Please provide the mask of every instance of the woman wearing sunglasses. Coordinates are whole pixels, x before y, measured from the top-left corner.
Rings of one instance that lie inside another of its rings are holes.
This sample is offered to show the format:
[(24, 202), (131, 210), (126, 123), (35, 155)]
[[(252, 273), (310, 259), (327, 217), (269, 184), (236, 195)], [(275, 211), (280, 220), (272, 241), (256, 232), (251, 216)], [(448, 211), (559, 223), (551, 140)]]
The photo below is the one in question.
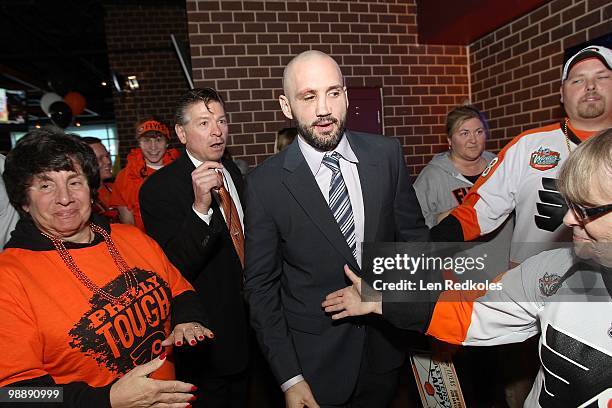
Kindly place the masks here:
[(540, 368), (524, 407), (611, 407), (612, 401), (612, 128), (580, 145), (566, 161), (559, 175), (557, 183), (569, 206), (563, 222), (573, 230), (573, 246), (543, 252), (528, 259), (499, 278), (497, 290), (475, 292), (447, 291), (440, 293), (432, 307), (421, 307), (416, 303), (399, 302), (389, 303), (383, 301), (361, 302), (361, 279), (344, 267), (353, 285), (328, 295), (322, 306), (336, 319), (371, 313), (381, 314), (398, 327), (421, 330), (441, 340), (454, 344), (486, 346), (521, 342), (539, 334)]

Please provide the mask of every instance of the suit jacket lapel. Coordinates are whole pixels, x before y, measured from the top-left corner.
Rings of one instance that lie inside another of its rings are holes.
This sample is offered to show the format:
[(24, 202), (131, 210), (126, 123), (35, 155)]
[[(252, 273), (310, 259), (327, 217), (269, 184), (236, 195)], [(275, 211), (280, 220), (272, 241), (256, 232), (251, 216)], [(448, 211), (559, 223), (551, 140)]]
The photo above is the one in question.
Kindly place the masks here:
[(359, 160), (358, 169), (364, 206), (364, 242), (371, 242), (376, 241), (378, 221), (381, 208), (381, 193), (382, 177), (379, 163), (375, 159), (375, 153), (366, 147), (362, 140), (357, 136), (346, 130), (346, 134), (349, 143), (353, 151)]
[(296, 200), (313, 223), (334, 247), (347, 261), (354, 270), (358, 270), (358, 267), (350, 249), (334, 217), (319, 188), (313, 175), (300, 150), (297, 141), (286, 148), (287, 152), (285, 158), (282, 182)]

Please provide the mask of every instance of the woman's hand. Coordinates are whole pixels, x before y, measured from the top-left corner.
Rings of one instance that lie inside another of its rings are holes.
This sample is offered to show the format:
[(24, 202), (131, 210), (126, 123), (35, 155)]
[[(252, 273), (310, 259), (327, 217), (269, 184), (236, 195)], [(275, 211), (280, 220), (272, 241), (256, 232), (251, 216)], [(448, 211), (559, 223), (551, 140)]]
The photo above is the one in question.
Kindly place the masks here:
[(358, 316), (373, 313), (382, 314), (382, 301), (366, 302), (362, 302), (361, 298), (362, 288), (362, 279), (353, 273), (346, 264), (344, 270), (346, 275), (354, 285), (339, 290), (327, 295), (325, 301), (321, 304), (326, 313), (332, 313), (332, 319), (336, 320), (351, 316)]
[(168, 337), (162, 342), (162, 346), (170, 346), (168, 345), (182, 346), (185, 342), (192, 346), (196, 345), (198, 341), (204, 341), (206, 338), (213, 339), (214, 335), (212, 331), (196, 322), (189, 322), (176, 325)]
[(166, 358), (166, 354), (164, 351), (160, 356), (145, 364), (137, 366), (130, 371), (113, 384), (110, 390), (110, 400), (112, 408), (165, 407), (187, 407), (191, 401), (196, 399), (192, 393), (198, 388), (191, 384), (173, 380), (159, 380), (148, 378), (147, 376), (162, 366)]

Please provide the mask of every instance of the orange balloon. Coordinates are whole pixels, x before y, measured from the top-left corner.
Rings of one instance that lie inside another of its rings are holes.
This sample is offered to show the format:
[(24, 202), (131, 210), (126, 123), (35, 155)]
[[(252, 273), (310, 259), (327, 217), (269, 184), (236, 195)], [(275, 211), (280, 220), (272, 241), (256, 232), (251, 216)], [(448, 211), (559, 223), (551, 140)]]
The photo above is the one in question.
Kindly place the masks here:
[(74, 117), (80, 114), (85, 110), (86, 106), (86, 101), (84, 97), (79, 92), (71, 91), (66, 94), (63, 99), (70, 108)]

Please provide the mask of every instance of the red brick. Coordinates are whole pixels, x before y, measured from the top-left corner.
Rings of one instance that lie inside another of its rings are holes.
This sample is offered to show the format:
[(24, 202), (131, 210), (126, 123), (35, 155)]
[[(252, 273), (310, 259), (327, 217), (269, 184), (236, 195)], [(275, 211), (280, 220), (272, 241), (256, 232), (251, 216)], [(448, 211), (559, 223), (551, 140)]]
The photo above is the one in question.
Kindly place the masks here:
[(582, 43), (586, 42), (586, 33), (584, 32), (579, 32), (563, 40), (563, 47), (567, 49), (568, 48), (575, 46)]
[(529, 15), (530, 24), (535, 24), (549, 16), (549, 7), (548, 5), (544, 5), (531, 12)]
[(550, 33), (546, 32), (545, 33), (538, 35), (540, 36), (535, 37), (530, 40), (530, 48), (536, 48), (546, 44), (549, 42), (549, 34)]
[(528, 16), (525, 16), (512, 23), (511, 27), (512, 33), (518, 32), (528, 26), (529, 22)]
[[(235, 34), (236, 42), (236, 43), (241, 44), (254, 44), (257, 42), (256, 38), (257, 38), (255, 34)], [(189, 38), (193, 39), (193, 36)]]
[(223, 53), (226, 55), (243, 55), (247, 52), (245, 46), (241, 45), (226, 45), (224, 46), (223, 47)]
[(358, 22), (359, 20), (359, 15), (357, 14), (351, 13), (347, 13), (345, 14), (341, 14), (340, 17), (340, 21), (343, 22)]
[(559, 26), (560, 22), (560, 14), (555, 14), (548, 18), (541, 21), (540, 24), (540, 32), (543, 32)]
[[(575, 21), (575, 30), (581, 30), (586, 29), (593, 26), (601, 21), (600, 18), (600, 11), (596, 10), (580, 18)], [(608, 22), (611, 27), (612, 25), (609, 20)]]
[(254, 136), (249, 134), (244, 134), (242, 135), (232, 135), (232, 140), (234, 145), (238, 145), (238, 144), (242, 145), (251, 144), (254, 142)]
[(250, 1), (243, 2), (243, 7), (245, 11), (249, 11), (262, 10), (264, 9), (264, 4), (262, 1), (248, 0)]
[[(221, 27), (224, 33), (242, 33), (244, 29), (244, 23), (223, 23)], [(248, 24), (254, 24), (252, 23), (245, 23)]]
[(546, 83), (552, 81), (560, 80), (561, 72), (561, 68), (559, 67), (554, 67), (550, 69), (541, 73), (540, 74), (540, 82), (542, 83)]
[(347, 12), (348, 10), (348, 4), (346, 3), (337, 2), (333, 3), (329, 3), (329, 10), (333, 12)]
[(562, 21), (565, 22), (572, 20), (583, 15), (584, 11), (584, 6), (585, 6), (584, 2), (580, 2), (580, 3), (568, 9), (563, 11), (562, 16)]
[(556, 39), (560, 39), (565, 37), (573, 33), (574, 32), (573, 27), (573, 23), (569, 22), (555, 29), (551, 32), (551, 38)]
[(559, 41), (555, 41), (557, 42), (550, 43), (542, 47), (541, 51), (541, 55), (542, 57), (546, 57), (560, 52), (561, 50), (561, 45)]
[[(266, 25), (263, 23), (244, 23), (244, 32), (262, 33), (266, 32)], [(274, 21), (276, 20), (271, 20)]]
[(299, 20), (303, 22), (319, 22), (320, 20), (320, 14), (318, 13), (299, 13)]
[(354, 2), (349, 3), (350, 13), (357, 13), (364, 12), (368, 12), (368, 8), (367, 4), (358, 3)]
[(198, 10), (202, 11), (209, 10), (219, 10), (220, 5), (218, 4), (221, 3), (217, 0), (214, 0), (210, 1), (198, 0), (197, 3)]
[(261, 154), (266, 153), (266, 146), (261, 144), (254, 144), (252, 145), (246, 145), (245, 148), (245, 154), (248, 155)]
[(223, 1), (220, 1), (221, 7), (221, 9), (226, 10), (242, 10), (243, 8), (243, 2), (241, 1), (221, 0)]
[(602, 6), (609, 5), (609, 1), (607, 0), (588, 0), (587, 3), (587, 11), (591, 11), (597, 8), (604, 7)]
[(364, 23), (376, 23), (378, 20), (377, 15), (373, 14), (359, 14), (359, 22)]
[(589, 29), (588, 32), (588, 38), (595, 38), (603, 36), (610, 33), (610, 25), (609, 21), (612, 20), (612, 6), (609, 6), (604, 12), (605, 20), (604, 22), (596, 26)]
[(295, 12), (285, 12), (283, 13), (278, 13), (278, 21), (294, 22), (299, 20), (299, 14)]
[(257, 37), (257, 43), (262, 44), (274, 44), (278, 43), (278, 34), (258, 34)]
[(290, 11), (306, 11), (307, 9), (307, 3), (303, 1), (297, 1), (295, 2), (288, 2), (287, 5), (287, 10)]

